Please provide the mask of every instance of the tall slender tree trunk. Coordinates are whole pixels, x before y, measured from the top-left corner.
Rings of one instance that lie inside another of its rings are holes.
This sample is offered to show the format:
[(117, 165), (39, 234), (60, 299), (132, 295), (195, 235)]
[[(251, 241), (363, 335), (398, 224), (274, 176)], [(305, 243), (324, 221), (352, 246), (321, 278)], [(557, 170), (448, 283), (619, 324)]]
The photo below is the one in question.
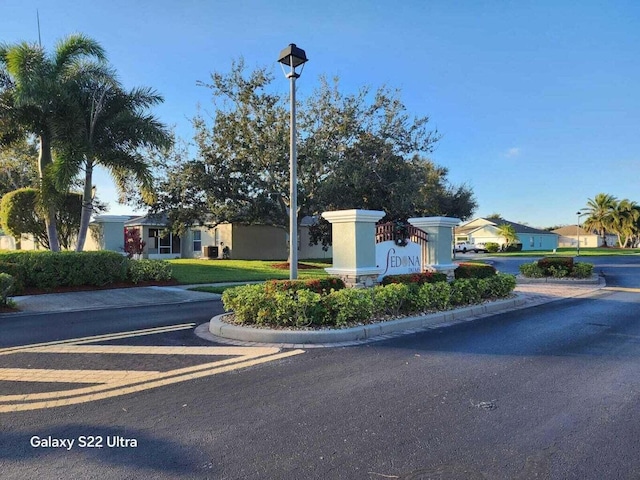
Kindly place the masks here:
[(85, 169), (85, 175), (80, 225), (76, 248), (76, 252), (81, 252), (83, 250), (93, 209), (93, 187), (92, 182), (93, 162), (86, 158)]
[(58, 238), (56, 219), (56, 215), (55, 188), (47, 172), (48, 168), (52, 165), (51, 141), (47, 134), (40, 134), (39, 139), (40, 147), (38, 164), (41, 183), (41, 191), (46, 207), (45, 222), (49, 245), (51, 251), (58, 252), (60, 249)]

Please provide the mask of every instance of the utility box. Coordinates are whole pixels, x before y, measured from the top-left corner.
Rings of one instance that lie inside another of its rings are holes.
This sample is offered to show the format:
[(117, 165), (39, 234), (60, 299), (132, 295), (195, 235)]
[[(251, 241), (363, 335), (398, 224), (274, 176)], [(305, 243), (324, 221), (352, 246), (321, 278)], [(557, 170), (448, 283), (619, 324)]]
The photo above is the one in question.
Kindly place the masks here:
[(215, 258), (219, 258), (219, 247), (217, 246), (205, 246), (204, 249), (205, 257), (210, 258), (208, 259)]

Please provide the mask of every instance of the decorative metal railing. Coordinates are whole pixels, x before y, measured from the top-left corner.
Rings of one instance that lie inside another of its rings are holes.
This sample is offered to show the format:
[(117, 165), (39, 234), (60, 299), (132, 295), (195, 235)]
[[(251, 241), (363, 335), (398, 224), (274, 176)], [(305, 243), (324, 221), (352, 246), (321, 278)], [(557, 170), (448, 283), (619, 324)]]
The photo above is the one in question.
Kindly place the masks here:
[(402, 247), (406, 246), (409, 241), (420, 245), (421, 249), (421, 263), (423, 271), (429, 263), (429, 255), (427, 247), (428, 239), (428, 233), (408, 223), (398, 222), (388, 222), (376, 225), (376, 234), (375, 239), (376, 243), (388, 241), (393, 241), (397, 246)]

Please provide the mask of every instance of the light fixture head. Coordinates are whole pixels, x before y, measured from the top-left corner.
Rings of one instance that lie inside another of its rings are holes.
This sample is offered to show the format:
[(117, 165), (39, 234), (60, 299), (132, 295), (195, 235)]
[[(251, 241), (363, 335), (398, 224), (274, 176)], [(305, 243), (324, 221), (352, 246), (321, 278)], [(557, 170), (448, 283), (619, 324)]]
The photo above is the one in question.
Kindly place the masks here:
[(284, 65), (290, 66), (292, 68), (292, 72), (297, 76), (299, 74), (295, 74), (295, 70), (298, 66), (302, 65), (308, 61), (305, 51), (301, 49), (292, 43), (280, 52), (278, 62)]

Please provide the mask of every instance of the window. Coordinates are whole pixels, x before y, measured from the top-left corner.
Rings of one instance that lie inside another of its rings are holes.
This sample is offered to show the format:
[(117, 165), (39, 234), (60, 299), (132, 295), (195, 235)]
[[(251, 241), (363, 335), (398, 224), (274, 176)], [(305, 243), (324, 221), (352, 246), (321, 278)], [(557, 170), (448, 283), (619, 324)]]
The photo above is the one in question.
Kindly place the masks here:
[(159, 249), (158, 254), (181, 254), (181, 245), (180, 236), (164, 231), (162, 236), (158, 239)]
[(195, 230), (194, 232), (193, 230), (193, 251), (196, 252), (201, 252), (202, 248), (201, 237), (201, 233), (203, 233), (199, 230)]

